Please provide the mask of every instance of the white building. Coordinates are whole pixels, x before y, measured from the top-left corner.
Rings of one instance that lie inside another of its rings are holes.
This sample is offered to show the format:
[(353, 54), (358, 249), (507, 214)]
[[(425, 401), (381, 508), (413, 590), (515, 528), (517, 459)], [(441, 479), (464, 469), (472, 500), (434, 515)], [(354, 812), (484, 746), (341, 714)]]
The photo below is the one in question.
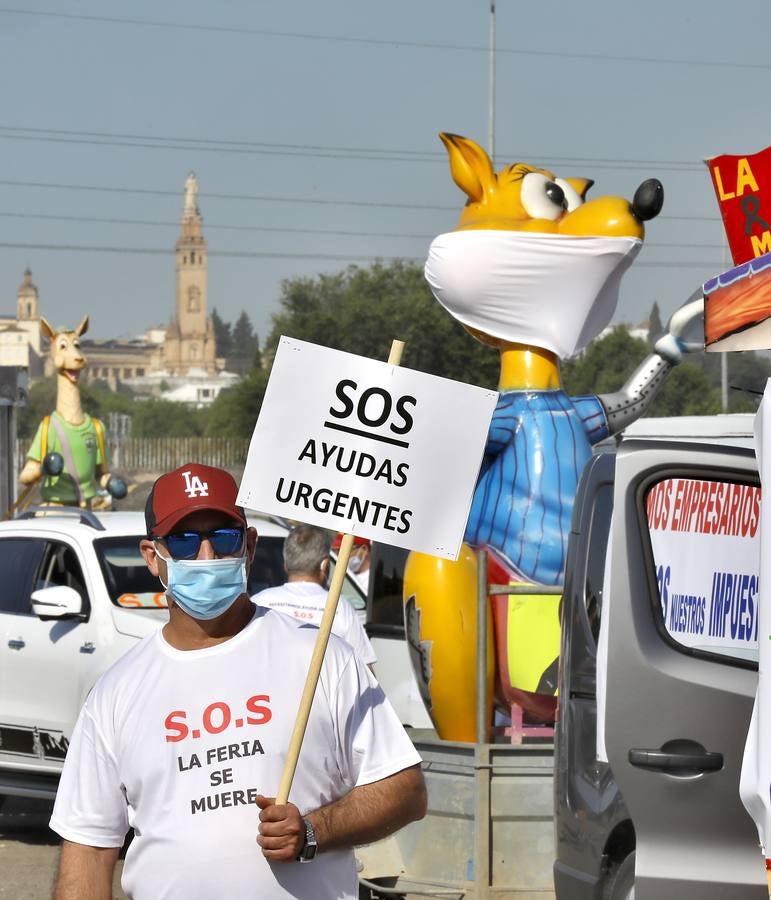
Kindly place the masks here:
[(0, 366), (19, 366), (27, 369), (31, 377), (39, 377), (43, 371), (39, 313), (38, 290), (32, 281), (32, 273), (28, 268), (17, 292), (17, 309), (15, 314), (0, 315)]

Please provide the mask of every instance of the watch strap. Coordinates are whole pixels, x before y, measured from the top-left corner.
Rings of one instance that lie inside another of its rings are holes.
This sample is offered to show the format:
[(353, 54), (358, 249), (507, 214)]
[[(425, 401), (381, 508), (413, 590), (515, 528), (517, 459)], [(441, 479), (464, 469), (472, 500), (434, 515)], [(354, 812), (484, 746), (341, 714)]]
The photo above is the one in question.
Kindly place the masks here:
[(304, 841), (297, 858), (299, 862), (309, 862), (315, 858), (317, 851), (317, 844), (315, 831), (311, 822), (307, 818), (302, 819), (305, 830), (305, 836)]

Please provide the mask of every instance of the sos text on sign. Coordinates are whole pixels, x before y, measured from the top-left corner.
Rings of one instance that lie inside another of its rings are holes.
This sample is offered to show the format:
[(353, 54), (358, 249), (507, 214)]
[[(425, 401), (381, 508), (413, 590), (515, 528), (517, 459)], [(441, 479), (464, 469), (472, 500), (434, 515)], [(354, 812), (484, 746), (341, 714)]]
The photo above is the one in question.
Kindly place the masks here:
[[(341, 379), (334, 388), (337, 402), (330, 406), (323, 428), (368, 438), (387, 445), (408, 449), (410, 445), (406, 438), (415, 423), (411, 412), (418, 402), (414, 396), (406, 395), (394, 398), (386, 389), (376, 386), (365, 387), (359, 395), (359, 385), (353, 379)], [(285, 479), (280, 477), (276, 489), (276, 498), (279, 502), (332, 515), (357, 524), (370, 523), (403, 535), (409, 531), (412, 510), (346, 493), (303, 481)], [(299, 461), (323, 468), (334, 467), (339, 473), (352, 473), (359, 477), (381, 480), (397, 487), (406, 486), (409, 464), (405, 461), (398, 461), (387, 455), (377, 457), (367, 452), (310, 438), (298, 456)], [(387, 433), (380, 431), (387, 423)]]

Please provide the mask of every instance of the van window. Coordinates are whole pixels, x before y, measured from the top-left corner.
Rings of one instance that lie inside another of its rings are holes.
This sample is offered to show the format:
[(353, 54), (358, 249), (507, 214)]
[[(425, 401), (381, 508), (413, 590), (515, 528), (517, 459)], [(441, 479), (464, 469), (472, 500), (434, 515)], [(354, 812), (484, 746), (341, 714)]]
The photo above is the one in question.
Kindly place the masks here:
[(594, 502), (587, 546), (593, 550), (587, 555), (584, 592), (587, 619), (595, 644), (598, 640), (603, 606), (603, 587), (607, 549), (609, 541), (610, 525), (613, 506), (613, 484), (607, 481), (598, 487)]
[(127, 608), (166, 608), (166, 600), (164, 591), (159, 579), (151, 574), (139, 549), (140, 535), (99, 538), (93, 542), (104, 578), (107, 591), (113, 604)]
[(646, 492), (645, 512), (650, 536), (658, 595), (656, 613), (672, 641), (692, 651), (716, 654), (727, 658), (758, 661), (758, 616), (760, 489), (758, 485), (710, 478), (670, 477), (653, 484)]
[(2, 588), (0, 592), (0, 613), (32, 615), (30, 595), (34, 588), (34, 578), (45, 548), (45, 541), (37, 538), (1, 538), (0, 543), (0, 570), (2, 574)]
[(404, 571), (409, 551), (401, 548), (375, 542), (372, 546), (371, 569), (371, 607), (368, 614), (368, 624), (391, 631), (404, 631), (403, 585)]
[(88, 614), (90, 603), (81, 566), (74, 548), (64, 543), (57, 541), (48, 541), (37, 574), (35, 582), (35, 590), (55, 586), (67, 586), (75, 590), (81, 598), (83, 612)]

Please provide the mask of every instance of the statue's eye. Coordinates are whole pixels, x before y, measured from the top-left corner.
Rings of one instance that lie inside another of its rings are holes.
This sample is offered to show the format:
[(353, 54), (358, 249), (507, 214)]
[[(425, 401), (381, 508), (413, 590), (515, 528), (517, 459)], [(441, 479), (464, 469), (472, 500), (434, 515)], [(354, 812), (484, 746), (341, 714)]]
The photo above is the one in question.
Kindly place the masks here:
[(58, 345), (60, 350), (66, 350), (68, 345), (66, 340), (61, 340)]
[(583, 200), (574, 187), (562, 178), (556, 178), (555, 183), (563, 192), (565, 207), (570, 213), (583, 204)]
[(521, 192), (521, 201), (524, 208), (530, 217), (537, 219), (556, 220), (564, 213), (567, 207), (564, 188), (561, 184), (549, 179), (541, 173), (531, 172), (523, 177)]

